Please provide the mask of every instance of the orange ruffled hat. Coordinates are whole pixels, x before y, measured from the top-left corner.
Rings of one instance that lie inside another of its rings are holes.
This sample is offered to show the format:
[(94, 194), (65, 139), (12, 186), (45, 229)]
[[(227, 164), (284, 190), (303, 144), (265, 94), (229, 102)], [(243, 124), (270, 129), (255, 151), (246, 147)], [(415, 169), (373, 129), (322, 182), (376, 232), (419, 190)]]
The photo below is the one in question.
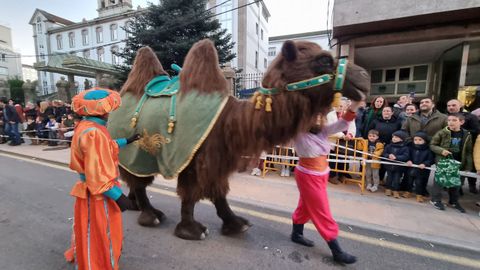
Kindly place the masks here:
[(86, 90), (73, 97), (71, 106), (73, 111), (79, 115), (86, 116), (98, 116), (107, 114), (116, 109), (121, 105), (121, 98), (118, 92), (107, 89), (97, 88)]

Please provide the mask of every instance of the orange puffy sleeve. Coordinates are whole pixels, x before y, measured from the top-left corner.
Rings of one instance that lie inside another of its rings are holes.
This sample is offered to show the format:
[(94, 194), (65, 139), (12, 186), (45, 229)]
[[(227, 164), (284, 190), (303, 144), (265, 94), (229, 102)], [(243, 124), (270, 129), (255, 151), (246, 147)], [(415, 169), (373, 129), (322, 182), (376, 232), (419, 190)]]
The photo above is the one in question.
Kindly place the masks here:
[(92, 195), (99, 195), (110, 189), (114, 186), (114, 181), (118, 178), (117, 163), (117, 159), (118, 149), (115, 149), (115, 144), (101, 129), (96, 129), (81, 135), (79, 147), (83, 154), (84, 160), (84, 171), (86, 180), (86, 184), (88, 189)]

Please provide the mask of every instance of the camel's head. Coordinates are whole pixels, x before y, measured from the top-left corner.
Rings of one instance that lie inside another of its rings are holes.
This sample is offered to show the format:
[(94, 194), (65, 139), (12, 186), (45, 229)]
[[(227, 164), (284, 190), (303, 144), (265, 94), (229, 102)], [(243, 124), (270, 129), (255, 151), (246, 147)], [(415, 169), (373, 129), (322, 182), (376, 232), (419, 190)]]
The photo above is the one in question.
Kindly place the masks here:
[(355, 101), (360, 101), (364, 99), (370, 88), (370, 77), (367, 71), (357, 65), (349, 63), (345, 66), (346, 70), (343, 71), (344, 77), (344, 82), (341, 81), (337, 73), (342, 73), (340, 68), (337, 67), (340, 61), (334, 59), (330, 53), (322, 49), (318, 44), (306, 41), (289, 41), (285, 42), (280, 53), (274, 60), (267, 71), (263, 79), (262, 86), (267, 89), (272, 88), (278, 89), (285, 92), (292, 97), (301, 95), (308, 98), (312, 107), (312, 112), (325, 112), (329, 109), (334, 97), (334, 91), (336, 84), (340, 88), (343, 96)]

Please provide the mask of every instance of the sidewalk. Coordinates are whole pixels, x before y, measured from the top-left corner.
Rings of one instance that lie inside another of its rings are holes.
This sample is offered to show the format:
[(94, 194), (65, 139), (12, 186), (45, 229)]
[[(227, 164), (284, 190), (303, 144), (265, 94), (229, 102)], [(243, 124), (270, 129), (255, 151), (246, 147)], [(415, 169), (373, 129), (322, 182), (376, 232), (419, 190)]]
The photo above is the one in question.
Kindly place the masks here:
[[(337, 221), (346, 224), (420, 239), (429, 242), (438, 243), (480, 251), (480, 218), (478, 214), (479, 208), (475, 206), (475, 200), (480, 200), (480, 195), (474, 196), (467, 192), (461, 199), (462, 205), (467, 210), (467, 214), (462, 214), (451, 208), (447, 207), (446, 211), (435, 210), (429, 203), (418, 204), (414, 199), (396, 199), (384, 196), (382, 192), (360, 194), (359, 188), (353, 185), (341, 185), (329, 185), (329, 196), (332, 212)], [(270, 173), (264, 178), (256, 176), (251, 176), (247, 173), (235, 173), (230, 178), (230, 192), (228, 198), (238, 201), (265, 207), (290, 213), (294, 211), (298, 198), (298, 191), (293, 177), (281, 177), (275, 173)], [(13, 147), (5, 144), (0, 144), (0, 153), (10, 153), (61, 164), (68, 164), (70, 149), (59, 149), (55, 147), (22, 145)], [(155, 179), (155, 184), (171, 187), (176, 187), (176, 180), (165, 180), (160, 176)]]

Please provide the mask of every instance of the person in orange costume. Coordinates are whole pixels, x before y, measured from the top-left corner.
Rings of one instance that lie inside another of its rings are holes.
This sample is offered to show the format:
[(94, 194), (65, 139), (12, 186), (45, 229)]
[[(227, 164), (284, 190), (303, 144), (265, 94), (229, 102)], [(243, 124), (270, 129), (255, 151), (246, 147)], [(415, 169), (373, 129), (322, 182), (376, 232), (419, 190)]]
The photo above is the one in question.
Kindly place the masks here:
[(119, 107), (121, 103), (121, 96), (116, 92), (104, 89), (92, 89), (80, 93), (72, 99), (72, 111), (84, 117), (76, 128), (72, 139), (70, 168), (79, 173), (79, 180), (74, 186), (70, 194), (75, 197), (73, 230), (71, 247), (64, 254), (67, 261), (76, 263), (80, 270), (86, 269), (91, 270), (119, 269), (118, 263), (121, 253), (123, 238), (121, 212), (131, 208), (131, 201), (123, 194), (117, 179), (119, 174), (117, 169), (119, 148), (140, 138), (137, 134), (127, 139), (123, 138), (112, 140), (105, 126), (109, 113)]

